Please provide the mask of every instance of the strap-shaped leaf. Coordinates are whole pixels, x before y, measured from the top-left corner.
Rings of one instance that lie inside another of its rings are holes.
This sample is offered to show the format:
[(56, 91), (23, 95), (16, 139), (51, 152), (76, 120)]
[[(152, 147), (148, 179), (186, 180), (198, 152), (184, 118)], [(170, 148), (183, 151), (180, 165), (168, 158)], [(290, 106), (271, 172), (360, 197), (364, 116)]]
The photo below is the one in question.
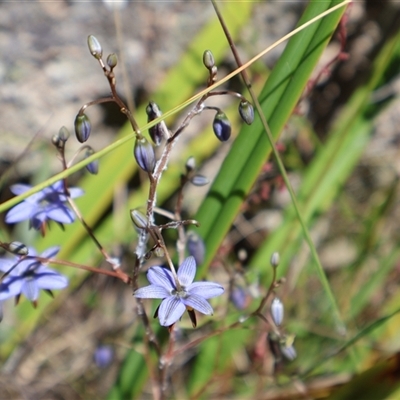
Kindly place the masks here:
[[(257, 177), (263, 165), (270, 155), (271, 149), (258, 115), (251, 126), (243, 126), (239, 135), (235, 141), (229, 154), (222, 164), (220, 171), (198, 212), (196, 218), (201, 224), (199, 231), (205, 242), (207, 251), (206, 257), (202, 270), (203, 274), (233, 222), (246, 196)], [(322, 52), (332, 35), (344, 11), (344, 7), (314, 23), (290, 39), (282, 55), (274, 68), (259, 97), (260, 104), (271, 129), (274, 138), (278, 137), (296, 105), (307, 82)], [(326, 2), (312, 1), (307, 8), (298, 25), (300, 25), (341, 2), (332, 0)]]

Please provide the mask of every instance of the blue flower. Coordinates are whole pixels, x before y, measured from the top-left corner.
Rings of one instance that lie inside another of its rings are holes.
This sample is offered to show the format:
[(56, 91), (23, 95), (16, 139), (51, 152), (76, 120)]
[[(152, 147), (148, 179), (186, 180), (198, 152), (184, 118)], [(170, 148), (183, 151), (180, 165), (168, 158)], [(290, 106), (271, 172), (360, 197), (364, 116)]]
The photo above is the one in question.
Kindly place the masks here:
[[(17, 223), (29, 219), (31, 227), (44, 233), (45, 223), (49, 220), (53, 220), (62, 224), (66, 224), (74, 222), (75, 218), (74, 214), (66, 204), (67, 200), (67, 196), (64, 190), (64, 185), (62, 181), (59, 181), (30, 196), (10, 210), (5, 217), (6, 223)], [(30, 185), (21, 184), (11, 185), (10, 190), (16, 195), (20, 195), (31, 189)], [(83, 195), (83, 191), (79, 188), (69, 188), (69, 198), (75, 198)]]
[[(64, 276), (46, 266), (45, 263), (34, 258), (38, 255), (33, 248), (29, 248), (29, 256), (6, 258), (0, 258), (0, 270), (4, 272), (9, 272), (0, 284), (0, 302), (7, 299), (16, 296), (18, 301), (21, 294), (25, 295), (34, 305), (36, 305), (40, 289), (50, 292), (54, 289), (62, 289), (68, 286), (68, 279)], [(52, 258), (59, 252), (59, 247), (55, 246), (44, 251), (40, 256), (42, 258)]]
[(113, 348), (109, 345), (99, 345), (96, 349), (94, 355), (94, 360), (96, 364), (99, 368), (104, 368), (108, 367), (111, 363), (113, 359), (114, 353)]
[(223, 287), (217, 283), (209, 282), (197, 282), (193, 283), (196, 271), (196, 265), (194, 257), (189, 256), (182, 264), (176, 273), (181, 288), (178, 288), (173, 275), (170, 270), (159, 266), (151, 267), (147, 274), (148, 279), (151, 285), (136, 290), (134, 296), (138, 298), (154, 298), (163, 299), (159, 307), (158, 312), (159, 321), (162, 326), (170, 326), (180, 319), (187, 308), (194, 327), (196, 325), (195, 315), (193, 309), (205, 314), (210, 315), (214, 314), (211, 305), (205, 300), (207, 299), (221, 295), (224, 291)]

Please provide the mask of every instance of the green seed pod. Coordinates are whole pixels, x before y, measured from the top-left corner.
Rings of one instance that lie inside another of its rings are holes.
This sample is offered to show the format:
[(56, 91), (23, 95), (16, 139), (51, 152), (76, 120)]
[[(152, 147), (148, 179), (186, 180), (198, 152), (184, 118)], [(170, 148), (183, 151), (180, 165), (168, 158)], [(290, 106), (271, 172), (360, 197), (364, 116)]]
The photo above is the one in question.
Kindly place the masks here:
[(241, 118), (246, 124), (251, 125), (254, 120), (254, 110), (252, 105), (247, 101), (244, 100), (240, 102), (238, 109)]
[(136, 209), (132, 209), (131, 211), (130, 209), (130, 215), (133, 222), (137, 228), (142, 229), (146, 229), (148, 225), (148, 220), (146, 216)]
[(215, 66), (215, 61), (212, 52), (209, 50), (205, 50), (203, 54), (203, 63), (208, 70), (209, 68), (209, 70)]
[(87, 41), (90, 52), (92, 55), (94, 57), (99, 60), (100, 58), (101, 60), (102, 56), (103, 51), (101, 46), (100, 43), (95, 36), (91, 35), (89, 35)]
[(91, 126), (89, 118), (84, 114), (80, 115), (78, 114), (75, 119), (74, 125), (75, 129), (76, 136), (79, 142), (83, 143), (87, 141), (90, 135), (91, 130)]
[(108, 55), (107, 60), (107, 64), (110, 68), (111, 70), (116, 67), (118, 60), (117, 55), (115, 53), (111, 53), (113, 54)]

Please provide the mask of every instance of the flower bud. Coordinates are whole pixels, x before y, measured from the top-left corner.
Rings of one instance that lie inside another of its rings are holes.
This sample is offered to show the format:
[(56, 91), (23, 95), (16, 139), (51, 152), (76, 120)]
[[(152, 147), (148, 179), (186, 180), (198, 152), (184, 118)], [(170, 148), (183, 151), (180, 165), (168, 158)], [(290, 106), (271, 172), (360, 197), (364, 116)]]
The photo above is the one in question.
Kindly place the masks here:
[(146, 138), (142, 137), (137, 139), (135, 143), (134, 150), (134, 156), (139, 166), (145, 171), (149, 173), (153, 172), (155, 165), (155, 155), (153, 147), (147, 140)]
[(215, 61), (212, 52), (209, 50), (205, 50), (203, 54), (203, 63), (207, 69), (210, 69), (215, 66)]
[(247, 101), (242, 100), (239, 104), (238, 110), (241, 118), (246, 124), (250, 125), (253, 123), (254, 119), (254, 110), (252, 105)]
[(291, 361), (293, 361), (297, 356), (297, 354), (295, 349), (293, 345), (295, 337), (294, 335), (288, 335), (281, 339), (280, 344), (280, 349), (285, 358)]
[(196, 168), (196, 162), (194, 157), (192, 156), (190, 157), (189, 157), (185, 165), (187, 173), (189, 173), (195, 170)]
[(188, 234), (187, 247), (189, 254), (195, 258), (196, 264), (196, 265), (200, 265), (203, 263), (205, 254), (205, 246), (204, 242), (200, 236), (196, 233), (192, 231), (191, 230)]
[(87, 41), (90, 52), (92, 55), (94, 57), (99, 60), (100, 58), (101, 60), (103, 50), (100, 44), (100, 43), (95, 36), (91, 35), (89, 35)]
[(280, 260), (280, 257), (278, 252), (274, 252), (271, 257), (270, 262), (270, 263), (273, 268), (277, 268), (279, 264)]
[[(97, 160), (95, 160), (90, 163), (86, 165), (86, 168), (90, 174), (97, 175), (99, 170), (99, 161)], [(95, 153), (93, 149), (90, 147), (88, 147), (85, 152), (85, 158), (87, 158), (94, 154)]]
[(248, 306), (250, 302), (250, 298), (246, 290), (242, 287), (238, 286), (234, 286), (232, 289), (230, 296), (230, 300), (237, 309), (242, 310), (246, 308)]
[[(151, 138), (156, 145), (157, 146), (160, 144), (163, 137), (163, 128), (162, 124), (166, 124), (162, 121), (149, 129), (149, 134)], [(150, 122), (158, 118), (163, 114), (157, 105), (157, 104), (151, 101), (150, 101), (147, 107), (146, 108), (146, 112), (148, 116), (148, 122)]]
[(271, 305), (271, 315), (274, 322), (278, 327), (282, 324), (284, 313), (284, 308), (283, 304), (278, 297), (275, 297), (272, 302)]
[(16, 255), (25, 256), (23, 255), (28, 255), (29, 251), (27, 247), (27, 246), (22, 243), (17, 241), (12, 241), (14, 242), (9, 243), (7, 247), (7, 250), (12, 253)]
[(107, 64), (110, 68), (111, 70), (116, 67), (118, 60), (117, 55), (115, 53), (111, 53), (113, 54), (108, 55), (107, 60), (106, 59)]
[(107, 345), (99, 345), (95, 351), (94, 356), (94, 360), (97, 366), (102, 369), (108, 367), (111, 363), (113, 359), (114, 355), (114, 352), (111, 346)]
[(75, 119), (74, 125), (75, 129), (76, 136), (79, 142), (83, 143), (87, 141), (90, 135), (91, 131), (91, 126), (89, 118), (84, 114), (80, 115), (78, 114)]
[(194, 175), (190, 180), (190, 181), (194, 186), (198, 186), (199, 187), (207, 185), (209, 182), (208, 178), (202, 175)]
[(65, 142), (69, 139), (70, 135), (70, 133), (68, 129), (64, 126), (62, 126), (59, 131), (58, 136), (61, 141)]
[(225, 113), (221, 112), (223, 111), (218, 111), (215, 116), (213, 123), (213, 130), (216, 136), (219, 140), (223, 142), (228, 140), (230, 138), (231, 132), (231, 125)]
[(134, 210), (130, 210), (130, 215), (132, 220), (136, 227), (137, 227), (140, 229), (146, 229), (148, 225), (148, 220), (146, 216), (136, 209), (132, 209)]

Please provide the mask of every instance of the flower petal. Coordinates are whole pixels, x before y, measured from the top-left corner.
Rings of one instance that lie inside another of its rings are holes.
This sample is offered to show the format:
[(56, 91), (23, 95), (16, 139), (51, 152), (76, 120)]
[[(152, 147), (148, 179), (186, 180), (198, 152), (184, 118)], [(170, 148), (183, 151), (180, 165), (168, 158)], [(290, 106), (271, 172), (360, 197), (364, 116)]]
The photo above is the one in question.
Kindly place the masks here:
[(33, 279), (35, 280), (37, 285), (38, 289), (45, 289), (49, 290), (56, 289), (63, 289), (68, 286), (68, 279), (64, 276), (56, 272), (44, 267), (38, 268), (38, 270)]
[(170, 294), (170, 293), (164, 286), (154, 285), (153, 284), (148, 286), (137, 289), (134, 293), (134, 296), (138, 298), (152, 298), (163, 299), (171, 295)]
[(34, 211), (36, 206), (38, 206), (34, 203), (30, 203), (25, 201), (23, 201), (8, 211), (5, 218), (6, 223), (14, 223), (21, 222), (21, 221), (29, 219)]
[(171, 293), (171, 291), (175, 289), (175, 285), (172, 273), (167, 269), (159, 266), (155, 266), (150, 268), (147, 274), (148, 279), (151, 284), (164, 287), (165, 289), (169, 291), (169, 296)]
[(0, 301), (13, 297), (21, 293), (21, 286), (22, 282), (21, 280), (9, 279), (8, 281), (4, 280), (0, 285)]
[(19, 195), (24, 193), (30, 189), (32, 188), (32, 186), (24, 184), (13, 184), (15, 185), (11, 185), (10, 188), (11, 192), (15, 195)]
[(196, 310), (204, 314), (208, 315), (212, 315), (213, 313), (213, 309), (211, 306), (202, 296), (198, 295), (190, 294), (187, 298), (183, 299), (182, 300), (185, 305), (191, 307)]
[(186, 309), (185, 305), (182, 302), (178, 297), (170, 296), (162, 301), (158, 313), (159, 321), (162, 326), (169, 326), (173, 324), (180, 319)]
[(73, 199), (81, 196), (84, 195), (85, 191), (80, 188), (76, 187), (73, 187), (68, 189), (70, 197), (71, 198)]
[[(56, 256), (60, 249), (60, 246), (52, 246), (41, 253), (40, 257), (45, 258), (52, 258)], [(31, 255), (30, 251), (29, 254), (30, 255)]]
[(71, 223), (75, 221), (75, 214), (67, 207), (64, 204), (60, 203), (56, 203), (54, 204), (50, 204), (47, 206), (45, 211), (47, 215), (47, 218), (62, 223)]
[(26, 298), (30, 300), (30, 301), (34, 301), (38, 299), (39, 295), (39, 288), (35, 279), (25, 279), (22, 285), (21, 290), (22, 294), (24, 294)]
[(180, 282), (183, 286), (188, 286), (193, 282), (196, 272), (196, 264), (195, 260), (193, 256), (188, 256), (190, 257), (186, 258), (180, 266), (177, 272), (178, 278)]
[(195, 282), (188, 287), (188, 290), (190, 294), (198, 295), (206, 299), (212, 298), (220, 295), (224, 293), (224, 288), (220, 285), (216, 283), (212, 282)]

